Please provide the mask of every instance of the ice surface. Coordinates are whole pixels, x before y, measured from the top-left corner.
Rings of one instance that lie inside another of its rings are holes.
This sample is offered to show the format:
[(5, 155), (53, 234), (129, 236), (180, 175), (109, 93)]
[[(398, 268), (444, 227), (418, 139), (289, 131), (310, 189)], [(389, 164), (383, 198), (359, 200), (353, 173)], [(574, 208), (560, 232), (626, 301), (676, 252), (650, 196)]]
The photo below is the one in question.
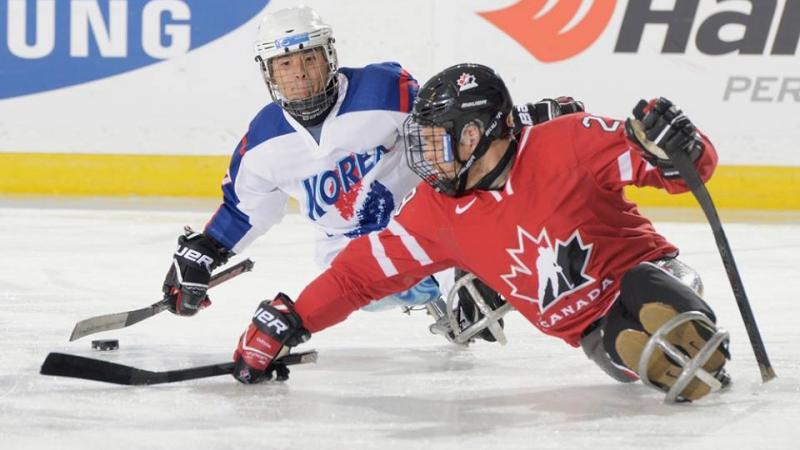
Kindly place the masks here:
[(731, 331), (733, 359), (728, 365), (734, 380), (733, 390), (690, 405), (663, 405), (662, 395), (642, 385), (618, 385), (587, 360), (580, 351), (541, 334), (514, 312), (507, 319), (508, 346), (478, 343), (467, 349), (456, 348), (426, 331), (431, 319), (421, 312), (408, 316), (396, 311), (356, 314), (339, 326), (315, 335), (305, 347), (320, 350), (319, 363), (295, 367), (288, 383), (243, 386), (226, 377), (147, 387), (127, 387), (37, 374), (47, 352), (57, 351), (101, 358), (152, 370), (165, 370), (229, 361), (236, 341), (258, 302), (280, 290), (295, 296), (316, 273), (311, 254), (311, 230), (298, 215), (290, 215), (242, 256), (256, 260), (255, 271), (212, 290), (213, 307), (188, 320), (165, 313), (128, 328), (94, 336), (120, 339), (120, 350), (100, 353), (90, 348), (91, 335), (70, 344), (68, 337), (75, 322), (91, 316), (143, 307), (160, 299), (160, 287), (176, 237), (185, 223), (201, 228), (209, 213), (147, 209), (26, 207), (0, 205), (0, 369), (0, 449), (45, 448), (72, 449), (327, 448), (434, 449), (455, 448), (618, 449), (663, 448), (798, 448), (800, 435), (800, 301), (798, 297), (800, 236), (799, 223), (726, 223), (726, 228), (778, 379), (764, 386), (708, 226), (703, 222), (657, 221), (657, 228), (683, 249), (682, 258), (703, 273), (707, 299), (717, 311), (720, 324)]

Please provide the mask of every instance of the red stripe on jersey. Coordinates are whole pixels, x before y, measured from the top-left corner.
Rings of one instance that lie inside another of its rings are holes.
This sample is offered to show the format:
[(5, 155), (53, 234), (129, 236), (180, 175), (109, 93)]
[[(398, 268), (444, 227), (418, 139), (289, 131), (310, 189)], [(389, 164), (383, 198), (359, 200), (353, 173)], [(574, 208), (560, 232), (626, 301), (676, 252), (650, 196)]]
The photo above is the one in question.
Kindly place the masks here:
[(409, 88), (410, 90), (409, 76), (408, 72), (404, 69), (400, 69), (402, 70), (400, 75), (399, 84), (399, 110), (402, 112), (409, 112)]
[(247, 135), (245, 135), (242, 139), (238, 150), (239, 154), (243, 156), (245, 153), (247, 149)]

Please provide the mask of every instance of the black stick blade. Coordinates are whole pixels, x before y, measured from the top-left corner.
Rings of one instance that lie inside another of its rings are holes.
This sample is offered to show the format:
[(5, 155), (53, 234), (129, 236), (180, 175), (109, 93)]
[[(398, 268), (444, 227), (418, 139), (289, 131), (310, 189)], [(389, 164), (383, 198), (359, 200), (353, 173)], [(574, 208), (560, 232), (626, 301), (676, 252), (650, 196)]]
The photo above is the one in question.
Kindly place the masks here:
[(233, 363), (224, 363), (186, 369), (160, 372), (149, 371), (111, 362), (74, 355), (58, 353), (49, 353), (40, 370), (40, 374), (68, 377), (91, 380), (123, 385), (149, 385), (167, 383), (230, 374), (233, 369)]
[(73, 355), (58, 353), (50, 353), (45, 360), (41, 368), (40, 373), (44, 375), (49, 375), (78, 378), (105, 382), (124, 385), (131, 385), (135, 372), (146, 372), (131, 367), (105, 361)]
[[(204, 366), (160, 372), (149, 371), (133, 367), (101, 360), (74, 355), (59, 353), (50, 353), (45, 360), (40, 370), (41, 375), (59, 376), (98, 381), (122, 385), (148, 385), (177, 382), (195, 379), (231, 374), (234, 367), (234, 362), (228, 362)], [(304, 352), (290, 354), (278, 360), (287, 365), (291, 365), (317, 362), (317, 352), (312, 350)]]

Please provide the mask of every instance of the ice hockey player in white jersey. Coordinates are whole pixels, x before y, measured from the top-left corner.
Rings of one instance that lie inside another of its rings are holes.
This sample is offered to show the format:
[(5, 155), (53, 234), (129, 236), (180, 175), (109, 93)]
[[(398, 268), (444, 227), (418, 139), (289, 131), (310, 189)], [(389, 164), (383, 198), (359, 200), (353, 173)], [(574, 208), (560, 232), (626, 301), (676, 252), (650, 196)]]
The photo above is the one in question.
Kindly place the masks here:
[[(339, 68), (332, 30), (312, 8), (302, 6), (279, 10), (265, 16), (260, 25), (255, 46), (256, 60), (273, 101), (258, 113), (235, 150), (222, 185), (224, 201), (201, 233), (190, 231), (179, 237), (179, 246), (163, 286), (164, 295), (172, 301), (174, 314), (190, 316), (210, 303), (206, 292), (211, 272), (282, 220), (289, 197), (298, 200), (302, 214), (313, 224), (316, 232), (315, 259), (321, 269), (326, 268), (339, 251), (352, 239), (386, 227), (400, 200), (420, 181), (404, 161), (402, 125), (412, 107), (418, 87), (416, 80), (397, 63), (372, 64), (362, 68)], [(375, 310), (397, 305), (409, 307), (426, 304), (444, 330), (440, 332), (451, 340), (456, 336), (448, 328), (438, 284), (431, 276), (409, 290), (374, 302), (364, 308)], [(464, 329), (482, 316), (464, 287), (459, 289), (460, 296), (468, 299), (451, 309)], [(552, 100), (536, 104), (546, 118), (561, 111), (582, 108), (581, 103), (569, 100), (562, 105)], [(476, 280), (472, 283), (486, 295), (490, 308), (504, 303), (498, 295)], [(530, 123), (531, 117), (522, 106), (519, 120)], [(480, 335), (489, 341), (494, 340), (494, 332)]]
[(262, 301), (237, 343), (232, 376), (246, 384), (288, 377), (288, 369), (279, 358), (314, 334), (346, 320), (351, 313), (374, 298), (402, 290), (447, 267), (466, 267), (503, 295), (535, 328), (583, 351), (609, 375), (622, 382), (641, 380), (649, 386), (666, 393), (666, 402), (693, 401), (731, 385), (725, 366), (729, 357), (727, 332), (717, 327), (714, 310), (691, 285), (685, 264), (672, 264), (679, 252), (625, 196), (624, 186), (652, 186), (674, 194), (689, 190), (668, 155), (684, 153), (704, 183), (710, 178), (719, 159), (712, 143), (674, 103), (662, 97), (637, 103), (631, 119), (623, 121), (581, 113), (559, 118), (541, 126), (525, 128), (518, 142), (507, 119), (512, 113), (512, 98), (501, 76), (485, 65), (466, 63), (447, 68), (424, 83), (404, 132), (409, 163), (423, 181), (409, 194), (387, 228), (353, 240), (335, 258), (328, 269), (305, 288), (294, 302), (281, 292), (271, 301)]

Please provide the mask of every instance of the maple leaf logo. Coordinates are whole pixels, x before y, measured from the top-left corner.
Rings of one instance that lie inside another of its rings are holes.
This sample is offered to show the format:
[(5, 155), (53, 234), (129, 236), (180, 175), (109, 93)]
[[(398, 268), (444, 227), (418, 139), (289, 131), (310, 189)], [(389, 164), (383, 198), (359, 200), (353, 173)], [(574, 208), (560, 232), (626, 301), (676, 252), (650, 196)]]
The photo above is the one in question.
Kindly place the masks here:
[(559, 299), (592, 283), (596, 280), (585, 272), (591, 258), (592, 244), (584, 244), (578, 229), (565, 241), (556, 240), (555, 246), (552, 245), (545, 227), (536, 238), (518, 225), (518, 247), (505, 249), (512, 260), (509, 273), (500, 276), (512, 289), (511, 296), (534, 303), (538, 303), (542, 312)]

